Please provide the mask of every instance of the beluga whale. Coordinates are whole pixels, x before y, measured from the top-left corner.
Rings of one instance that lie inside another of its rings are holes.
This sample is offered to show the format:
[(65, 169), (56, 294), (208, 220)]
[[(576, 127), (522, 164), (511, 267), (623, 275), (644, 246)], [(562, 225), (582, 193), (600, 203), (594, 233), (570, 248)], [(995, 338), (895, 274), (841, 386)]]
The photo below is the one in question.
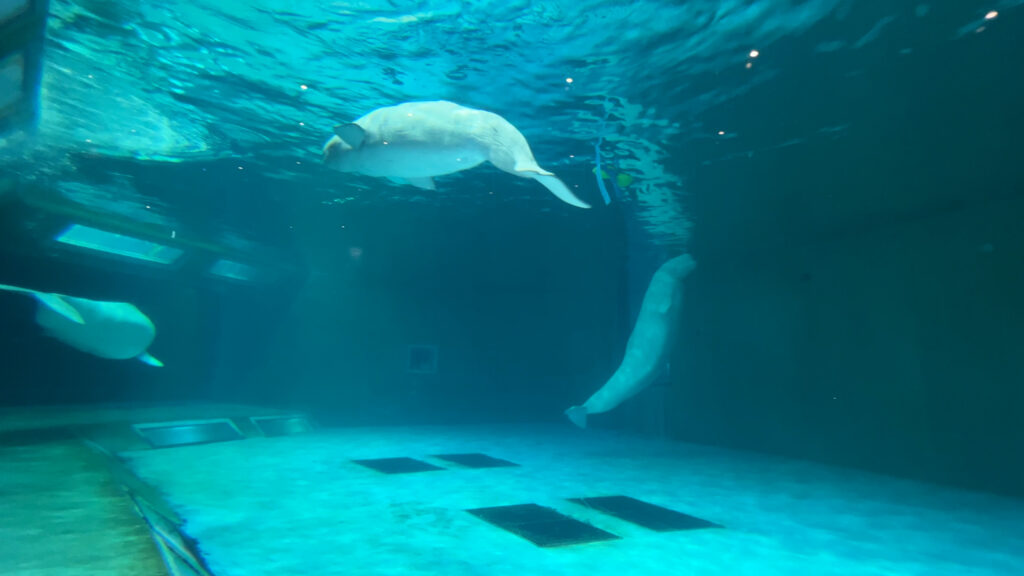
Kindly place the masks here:
[(667, 364), (681, 318), (683, 294), (683, 281), (696, 266), (694, 259), (687, 253), (669, 260), (660, 266), (653, 276), (644, 295), (636, 322), (628, 340), (624, 356), (618, 368), (607, 382), (582, 405), (574, 406), (564, 411), (572, 423), (582, 428), (586, 428), (588, 416), (612, 410), (653, 383)]
[(387, 178), (397, 183), (408, 184), (424, 189), (435, 190), (434, 177), (471, 169), (488, 160), (501, 171), (538, 181), (563, 202), (579, 208), (591, 208), (588, 204), (576, 196), (556, 175), (541, 168), (535, 160), (526, 138), (507, 120), (495, 113), (466, 107), (447, 101), (424, 101), (404, 103), (374, 110), (352, 122), (334, 126), (334, 134), (323, 148), (323, 161), (326, 166), (339, 171)]
[(148, 353), (148, 349), (155, 337), (156, 331), (153, 322), (134, 305), (126, 302), (99, 301), (7, 285), (0, 285), (0, 290), (32, 295), (38, 304), (35, 320), (43, 329), (46, 334), (72, 347), (101, 358), (120, 360), (135, 359), (155, 367), (162, 367), (163, 363)]

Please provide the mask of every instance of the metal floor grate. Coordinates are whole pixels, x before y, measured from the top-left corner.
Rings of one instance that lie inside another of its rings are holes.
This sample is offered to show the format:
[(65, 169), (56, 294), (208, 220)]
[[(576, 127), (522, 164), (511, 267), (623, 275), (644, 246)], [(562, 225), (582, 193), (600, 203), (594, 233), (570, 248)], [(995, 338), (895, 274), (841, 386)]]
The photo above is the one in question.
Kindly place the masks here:
[(406, 457), (398, 457), (394, 458), (362, 459), (352, 461), (358, 464), (378, 471), (387, 474), (399, 474), (443, 470), (443, 468), (434, 465), (420, 460)]
[(655, 531), (664, 532), (717, 527), (721, 527), (712, 522), (626, 496), (617, 495), (591, 498), (574, 498), (568, 500), (609, 515)]
[(466, 511), (497, 527), (512, 533), (531, 542), (540, 547), (556, 547), (619, 539), (618, 536), (562, 514), (551, 508), (532, 504), (527, 504), (470, 509)]
[(481, 453), (463, 453), (459, 454), (438, 454), (433, 457), (455, 463), (461, 466), (471, 468), (517, 467), (519, 465), (509, 461), (497, 458)]

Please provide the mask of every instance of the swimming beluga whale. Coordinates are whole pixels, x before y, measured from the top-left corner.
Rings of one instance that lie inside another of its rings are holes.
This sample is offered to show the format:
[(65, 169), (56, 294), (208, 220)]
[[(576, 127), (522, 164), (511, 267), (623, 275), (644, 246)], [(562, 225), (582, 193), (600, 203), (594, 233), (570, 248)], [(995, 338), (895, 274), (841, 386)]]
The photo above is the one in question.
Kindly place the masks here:
[(526, 139), (511, 123), (495, 113), (469, 108), (445, 100), (404, 103), (374, 110), (351, 123), (335, 125), (333, 137), (323, 147), (323, 161), (330, 168), (343, 172), (359, 173), (431, 190), (435, 190), (434, 177), (466, 170), (488, 161), (501, 170), (518, 176), (535, 179), (562, 201), (580, 208), (591, 207), (571, 192), (561, 180), (538, 165)]
[(683, 296), (683, 281), (696, 266), (694, 259), (687, 253), (663, 263), (653, 276), (645, 293), (635, 325), (628, 341), (622, 362), (610, 379), (582, 405), (571, 407), (565, 411), (571, 422), (582, 428), (586, 428), (588, 415), (607, 412), (615, 408), (653, 383), (667, 363), (680, 321)]
[(155, 327), (151, 320), (134, 305), (124, 302), (99, 301), (40, 291), (8, 285), (0, 285), (0, 290), (28, 294), (34, 297), (38, 304), (35, 321), (43, 328), (45, 333), (68, 345), (90, 354), (107, 359), (136, 359), (152, 366), (162, 367), (163, 363), (146, 352), (155, 337)]

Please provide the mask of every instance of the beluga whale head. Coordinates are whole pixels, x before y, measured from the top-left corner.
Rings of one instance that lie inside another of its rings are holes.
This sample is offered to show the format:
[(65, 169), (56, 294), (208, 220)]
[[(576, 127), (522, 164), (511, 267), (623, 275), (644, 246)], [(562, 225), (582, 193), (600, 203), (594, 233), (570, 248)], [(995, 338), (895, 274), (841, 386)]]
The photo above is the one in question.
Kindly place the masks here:
[(358, 125), (354, 124), (340, 124), (334, 127), (335, 135), (330, 138), (323, 148), (322, 162), (329, 168), (343, 172), (351, 172), (358, 171), (359, 163), (357, 155), (351, 153), (361, 147), (365, 137), (365, 133)]

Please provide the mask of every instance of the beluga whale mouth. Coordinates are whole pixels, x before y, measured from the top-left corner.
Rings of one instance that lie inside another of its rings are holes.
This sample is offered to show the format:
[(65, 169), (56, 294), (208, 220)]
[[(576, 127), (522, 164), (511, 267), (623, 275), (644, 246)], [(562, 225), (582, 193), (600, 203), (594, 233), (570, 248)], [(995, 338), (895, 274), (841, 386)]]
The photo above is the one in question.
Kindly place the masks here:
[(434, 177), (470, 169), (487, 160), (501, 170), (517, 176), (536, 180), (563, 202), (579, 208), (590, 208), (589, 204), (577, 197), (556, 175), (541, 168), (534, 158), (526, 138), (507, 120), (494, 113), (470, 108), (446, 101), (426, 101), (405, 103), (377, 109), (350, 123), (334, 126), (334, 134), (323, 148), (323, 162), (327, 167), (340, 171), (387, 178), (395, 182), (430, 190), (435, 190)]

